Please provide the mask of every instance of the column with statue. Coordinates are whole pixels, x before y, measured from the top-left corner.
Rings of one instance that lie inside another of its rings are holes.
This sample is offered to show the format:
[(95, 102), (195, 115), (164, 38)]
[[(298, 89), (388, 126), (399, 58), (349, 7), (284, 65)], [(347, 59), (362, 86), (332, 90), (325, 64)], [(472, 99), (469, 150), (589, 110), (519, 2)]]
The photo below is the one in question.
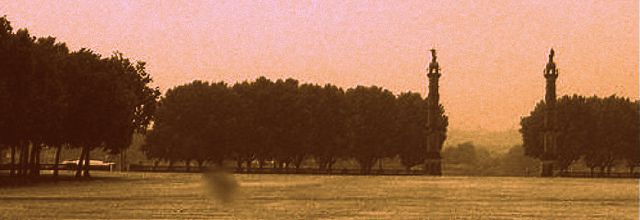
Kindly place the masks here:
[(556, 80), (558, 76), (558, 70), (553, 60), (554, 56), (554, 50), (551, 48), (548, 62), (544, 70), (543, 74), (546, 80), (545, 108), (544, 111), (544, 140), (543, 144), (544, 148), (543, 154), (541, 158), (542, 163), (541, 176), (544, 177), (549, 177), (553, 176), (554, 165), (556, 157), (556, 139), (557, 135), (556, 112)]
[(427, 108), (428, 113), (427, 120), (427, 151), (424, 174), (438, 176), (442, 175), (441, 156), (440, 152), (445, 138), (445, 132), (446, 132), (443, 118), (443, 114), (440, 108), (439, 97), (439, 85), (438, 85), (441, 74), (437, 58), (435, 49), (431, 49), (432, 59), (427, 71), (427, 76), (429, 81), (428, 85)]

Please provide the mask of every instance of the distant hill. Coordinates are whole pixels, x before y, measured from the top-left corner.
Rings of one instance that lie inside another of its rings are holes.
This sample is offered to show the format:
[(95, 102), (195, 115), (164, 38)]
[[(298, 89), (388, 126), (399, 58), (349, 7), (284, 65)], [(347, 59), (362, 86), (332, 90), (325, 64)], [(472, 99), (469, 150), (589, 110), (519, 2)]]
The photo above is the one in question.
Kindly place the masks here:
[(447, 132), (447, 138), (444, 144), (444, 148), (457, 145), (468, 141), (473, 142), (475, 146), (482, 147), (490, 151), (497, 153), (505, 153), (513, 146), (522, 144), (521, 134), (516, 130), (495, 131), (481, 130), (462, 130), (452, 129)]

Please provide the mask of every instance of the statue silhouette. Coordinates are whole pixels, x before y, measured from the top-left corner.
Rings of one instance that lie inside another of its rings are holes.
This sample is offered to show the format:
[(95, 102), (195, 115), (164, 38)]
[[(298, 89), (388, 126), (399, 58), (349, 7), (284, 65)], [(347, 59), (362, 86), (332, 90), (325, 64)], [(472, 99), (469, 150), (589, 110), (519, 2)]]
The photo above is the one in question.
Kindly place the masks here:
[(436, 50), (434, 49), (429, 50), (431, 51), (432, 55), (432, 62), (434, 62), (435, 64), (436, 60)]

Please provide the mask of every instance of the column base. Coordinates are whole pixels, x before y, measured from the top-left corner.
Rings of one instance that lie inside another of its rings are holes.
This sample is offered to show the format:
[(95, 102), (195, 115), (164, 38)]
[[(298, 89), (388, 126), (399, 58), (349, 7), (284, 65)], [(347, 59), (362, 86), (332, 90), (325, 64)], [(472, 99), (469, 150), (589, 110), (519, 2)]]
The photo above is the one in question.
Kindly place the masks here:
[(547, 161), (542, 161), (541, 166), (542, 166), (541, 173), (541, 177), (553, 177), (553, 169), (554, 161), (550, 161), (551, 160)]
[(425, 163), (425, 168), (424, 173), (425, 175), (440, 176), (442, 175), (441, 159), (427, 159)]

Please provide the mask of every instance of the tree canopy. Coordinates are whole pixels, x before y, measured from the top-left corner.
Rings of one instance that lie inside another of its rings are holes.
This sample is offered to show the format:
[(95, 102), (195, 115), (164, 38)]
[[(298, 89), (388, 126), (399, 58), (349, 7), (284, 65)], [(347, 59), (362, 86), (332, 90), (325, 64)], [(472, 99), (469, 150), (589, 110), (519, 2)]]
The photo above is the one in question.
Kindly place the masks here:
[[(84, 149), (79, 161), (84, 161), (85, 176), (89, 176), (88, 169), (89, 153), (91, 149), (101, 148), (112, 153), (117, 153), (128, 147), (131, 142), (133, 133), (145, 131), (153, 118), (159, 93), (158, 89), (150, 87), (151, 77), (146, 71), (144, 62), (133, 62), (120, 53), (115, 52), (112, 56), (104, 57), (88, 49), (70, 52), (65, 43), (59, 42), (53, 37), (33, 37), (25, 28), (14, 31), (6, 17), (0, 17), (0, 107), (0, 147), (10, 147), (12, 158), (19, 152), (18, 175), (38, 175), (40, 151), (45, 147), (55, 147), (60, 149), (62, 145)], [(12, 164), (16, 162), (13, 158)]]
[(399, 96), (379, 87), (368, 87), (360, 86), (346, 90), (332, 85), (300, 84), (297, 80), (289, 79), (272, 81), (261, 76), (254, 81), (237, 83), (231, 87), (222, 82), (212, 83), (197, 81), (169, 89), (161, 99), (154, 127), (148, 135), (144, 150), (149, 158), (170, 162), (183, 161), (189, 166), (190, 161), (197, 161), (200, 166), (207, 162), (220, 165), (224, 159), (234, 159), (239, 169), (250, 169), (255, 160), (260, 168), (270, 163), (275, 168), (299, 167), (304, 160), (313, 159), (320, 170), (331, 170), (338, 159), (354, 159), (360, 165), (362, 173), (370, 173), (375, 163), (383, 158), (399, 157), (408, 169), (422, 163), (424, 159), (426, 128), (426, 100), (416, 93), (404, 93)]
[[(557, 119), (555, 131), (557, 139), (556, 160), (561, 170), (567, 169), (572, 163), (581, 159), (592, 169), (600, 168), (602, 172), (609, 171), (618, 162), (626, 162), (632, 172), (634, 167), (640, 162), (640, 139), (639, 135), (640, 131), (638, 101), (633, 102), (627, 98), (612, 96), (603, 98), (599, 97), (586, 97), (575, 95), (558, 98), (556, 106), (557, 112)], [(544, 148), (543, 137), (544, 131), (544, 114), (545, 102), (539, 102), (529, 116), (522, 118), (520, 131), (523, 138), (524, 153), (528, 156), (539, 158)]]

